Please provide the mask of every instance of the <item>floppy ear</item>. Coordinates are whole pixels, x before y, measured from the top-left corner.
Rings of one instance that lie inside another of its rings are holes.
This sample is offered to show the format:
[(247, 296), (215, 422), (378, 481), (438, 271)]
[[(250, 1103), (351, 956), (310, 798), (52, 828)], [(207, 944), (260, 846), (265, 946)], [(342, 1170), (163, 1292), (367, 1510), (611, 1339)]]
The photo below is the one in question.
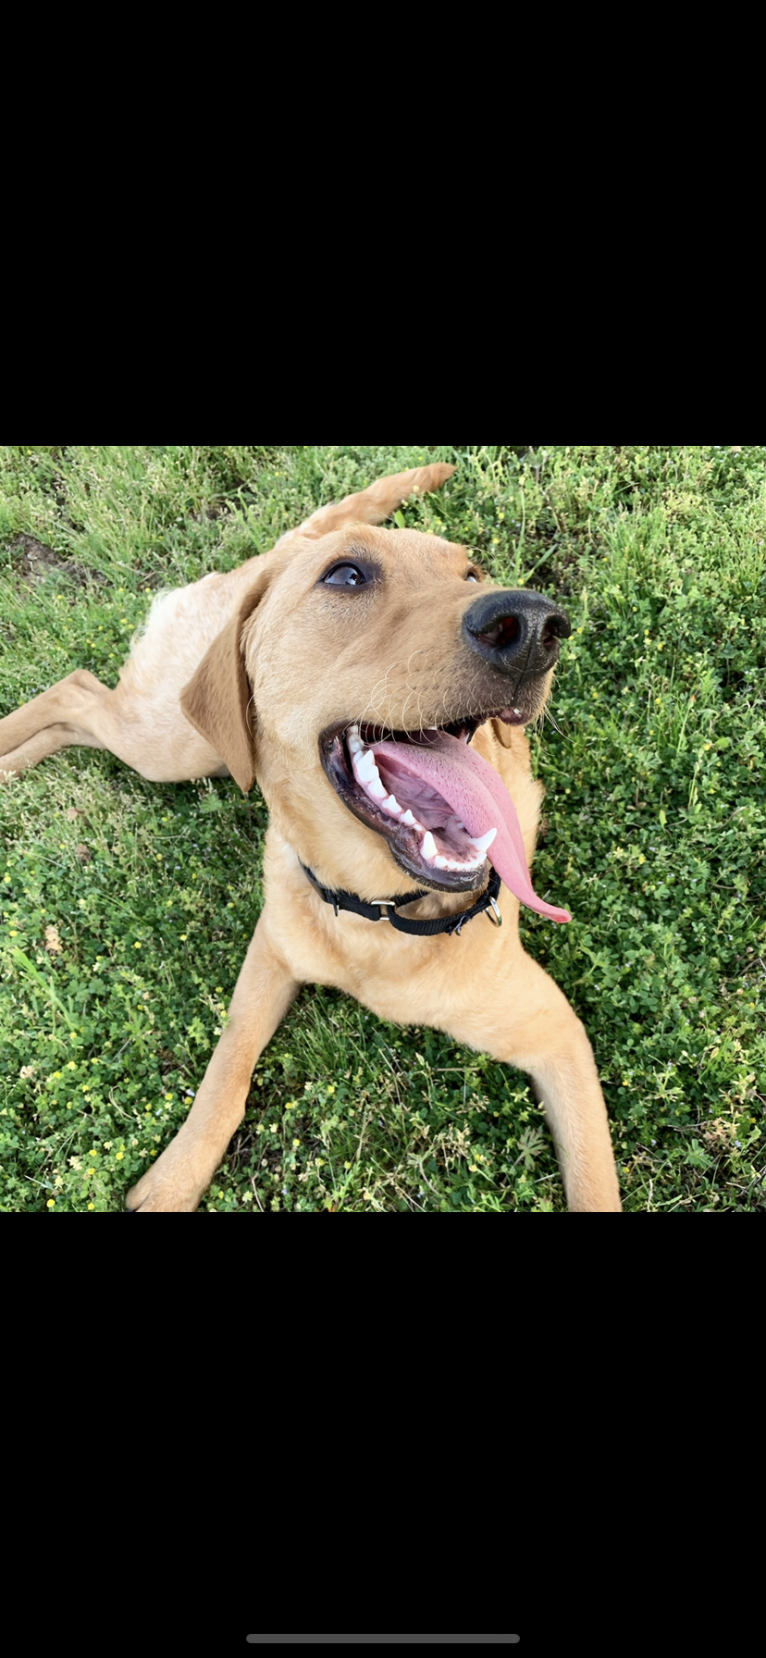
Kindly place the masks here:
[(220, 756), (243, 792), (247, 795), (255, 780), (255, 748), (251, 723), (251, 689), (245, 670), (242, 642), (243, 629), (266, 589), (269, 572), (264, 570), (239, 606), (234, 615), (211, 645), (193, 677), (181, 694), (180, 703), (184, 715)]

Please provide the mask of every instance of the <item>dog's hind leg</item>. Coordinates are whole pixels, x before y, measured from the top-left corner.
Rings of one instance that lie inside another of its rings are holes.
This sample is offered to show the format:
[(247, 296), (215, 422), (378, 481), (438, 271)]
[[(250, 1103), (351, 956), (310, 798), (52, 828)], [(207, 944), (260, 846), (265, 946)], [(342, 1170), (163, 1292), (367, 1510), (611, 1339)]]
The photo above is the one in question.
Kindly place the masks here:
[(0, 721), (0, 782), (5, 777), (23, 772), (64, 747), (76, 744), (98, 748), (108, 746), (96, 732), (92, 716), (94, 712), (111, 693), (91, 674), (84, 670), (78, 670)]
[(348, 496), (340, 502), (318, 509), (298, 529), (283, 536), (277, 546), (283, 545), (295, 535), (314, 539), (354, 523), (382, 524), (404, 502), (414, 495), (427, 493), (441, 487), (456, 470), (456, 466), (444, 463), (435, 463), (383, 478), (363, 491)]
[(78, 745), (109, 751), (150, 781), (177, 782), (209, 775), (227, 775), (220, 757), (187, 721), (171, 699), (139, 695), (121, 682), (114, 690), (105, 687), (90, 672), (78, 670), (0, 722), (0, 783), (26, 770), (64, 747)]

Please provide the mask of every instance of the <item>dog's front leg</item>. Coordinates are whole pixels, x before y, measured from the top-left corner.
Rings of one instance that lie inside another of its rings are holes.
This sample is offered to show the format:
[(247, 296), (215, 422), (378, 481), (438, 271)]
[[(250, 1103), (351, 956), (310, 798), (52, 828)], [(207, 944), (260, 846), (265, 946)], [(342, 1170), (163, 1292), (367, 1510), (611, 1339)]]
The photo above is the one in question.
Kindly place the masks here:
[(236, 985), (230, 1011), (230, 1021), (217, 1046), (185, 1124), (160, 1157), (129, 1193), (125, 1205), (130, 1212), (193, 1212), (223, 1158), (229, 1142), (244, 1115), (252, 1072), (258, 1057), (280, 1023), (298, 989), (286, 966), (270, 945), (263, 917), (256, 929)]
[(538, 964), (525, 955), (507, 978), (498, 976), (491, 1004), (467, 1021), (449, 1025), (452, 1035), (530, 1074), (553, 1136), (570, 1212), (619, 1212), (621, 1208), (618, 1181), (605, 1104), (592, 1051), (585, 1029), (561, 990)]

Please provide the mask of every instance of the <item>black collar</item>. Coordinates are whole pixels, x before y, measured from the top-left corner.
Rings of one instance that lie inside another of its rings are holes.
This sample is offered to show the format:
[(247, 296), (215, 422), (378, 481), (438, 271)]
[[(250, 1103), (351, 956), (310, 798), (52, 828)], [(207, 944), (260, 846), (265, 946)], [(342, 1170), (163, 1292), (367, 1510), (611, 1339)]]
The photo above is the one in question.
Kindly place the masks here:
[(301, 868), (316, 891), (325, 902), (333, 904), (336, 918), (340, 910), (350, 911), (373, 921), (381, 920), (385, 914), (396, 929), (405, 933), (428, 936), (444, 933), (460, 935), (462, 926), (484, 911), (495, 926), (503, 925), (497, 901), (502, 879), (494, 869), (487, 888), (479, 900), (468, 910), (456, 915), (430, 920), (409, 920), (396, 914), (396, 908), (430, 895), (425, 891), (404, 894), (384, 900), (366, 901), (344, 891), (335, 892), (323, 887), (311, 871), (301, 863)]

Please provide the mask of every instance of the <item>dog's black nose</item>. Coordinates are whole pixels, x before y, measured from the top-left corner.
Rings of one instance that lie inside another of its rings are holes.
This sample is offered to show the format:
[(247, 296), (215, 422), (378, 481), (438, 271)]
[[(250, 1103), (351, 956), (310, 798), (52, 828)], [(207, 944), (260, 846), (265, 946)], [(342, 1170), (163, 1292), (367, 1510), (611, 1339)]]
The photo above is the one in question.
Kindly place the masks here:
[(487, 659), (501, 672), (538, 674), (550, 669), (558, 660), (560, 639), (571, 635), (571, 625), (566, 613), (538, 592), (523, 590), (501, 591), (494, 590), (475, 601), (466, 612), (463, 619), (464, 637), (472, 649)]

